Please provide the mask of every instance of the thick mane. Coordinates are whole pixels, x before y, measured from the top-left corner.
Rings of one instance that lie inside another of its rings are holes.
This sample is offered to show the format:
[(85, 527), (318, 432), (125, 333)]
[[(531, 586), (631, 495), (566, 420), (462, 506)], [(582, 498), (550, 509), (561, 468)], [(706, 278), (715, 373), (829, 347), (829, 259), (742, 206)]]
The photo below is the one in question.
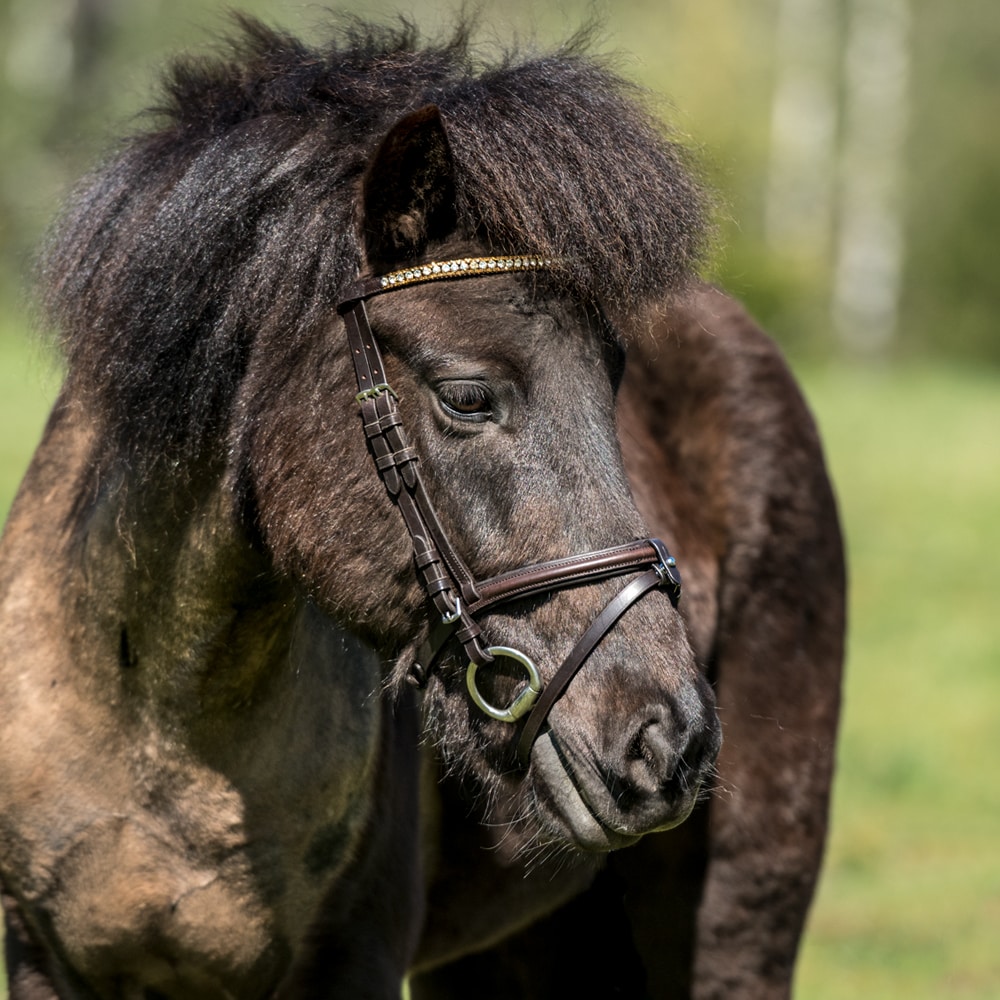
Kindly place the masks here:
[(172, 459), (198, 449), (225, 419), (255, 333), (267, 327), (293, 342), (328, 317), (339, 288), (356, 276), (361, 255), (353, 225), (359, 176), (382, 135), (401, 116), (429, 103), (440, 106), (456, 165), (460, 230), (500, 251), (536, 252), (568, 260), (574, 285), (618, 309), (633, 309), (649, 296), (681, 283), (697, 261), (702, 235), (702, 200), (684, 165), (684, 154), (642, 108), (636, 88), (585, 54), (581, 42), (541, 57), (503, 56), (490, 65), (476, 60), (467, 25), (442, 44), (423, 46), (409, 24), (393, 29), (353, 22), (325, 47), (312, 49), (249, 18), (240, 18), (238, 35), (221, 57), (179, 60), (166, 78), (153, 129), (133, 137), (79, 188), (51, 240), (41, 269), (45, 299), (62, 337), (72, 386), (98, 399), (112, 436), (133, 462), (146, 445)]

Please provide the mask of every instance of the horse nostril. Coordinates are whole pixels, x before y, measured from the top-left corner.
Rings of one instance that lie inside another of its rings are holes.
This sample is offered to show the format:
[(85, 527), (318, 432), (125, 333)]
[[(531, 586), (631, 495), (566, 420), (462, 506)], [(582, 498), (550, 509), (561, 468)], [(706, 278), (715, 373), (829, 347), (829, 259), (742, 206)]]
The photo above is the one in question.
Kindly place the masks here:
[(644, 722), (627, 742), (625, 754), (625, 778), (637, 793), (651, 795), (658, 793), (672, 778), (680, 760), (674, 726), (660, 719), (651, 719)]

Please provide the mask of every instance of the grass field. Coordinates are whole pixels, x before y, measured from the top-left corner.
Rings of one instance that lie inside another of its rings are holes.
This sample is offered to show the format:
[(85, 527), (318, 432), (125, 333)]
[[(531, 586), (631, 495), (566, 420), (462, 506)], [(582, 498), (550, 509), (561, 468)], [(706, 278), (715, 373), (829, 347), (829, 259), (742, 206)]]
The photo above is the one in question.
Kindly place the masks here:
[[(922, 367), (876, 370), (837, 366), (803, 373), (805, 388), (823, 429), (849, 541), (852, 583), (850, 656), (833, 826), (826, 870), (808, 932), (796, 986), (797, 1000), (988, 998), (1000, 997), (1000, 718), (1000, 373)], [(39, 355), (0, 329), (0, 512), (5, 511), (35, 442), (55, 383)]]
[(848, 535), (852, 583), (849, 668), (832, 837), (826, 871), (800, 969), (799, 998), (997, 998), (1000, 994), (1000, 742), (1000, 379), (999, 373), (924, 368), (881, 371), (837, 369), (810, 374), (805, 385), (823, 429)]

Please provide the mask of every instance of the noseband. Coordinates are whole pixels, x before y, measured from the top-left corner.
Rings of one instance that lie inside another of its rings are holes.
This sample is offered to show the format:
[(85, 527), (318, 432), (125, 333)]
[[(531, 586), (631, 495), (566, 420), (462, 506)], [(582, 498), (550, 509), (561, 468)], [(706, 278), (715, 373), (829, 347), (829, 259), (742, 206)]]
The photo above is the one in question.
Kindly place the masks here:
[[(387, 382), (382, 356), (368, 320), (365, 300), (392, 290), (433, 281), (506, 273), (537, 271), (555, 266), (553, 260), (533, 256), (477, 257), (435, 262), (358, 281), (337, 308), (344, 321), (359, 390), (357, 396), (366, 437), (379, 475), (401, 513), (412, 540), (415, 563), (425, 589), (439, 616), (410, 671), (410, 679), (419, 686), (427, 682), (446, 643), (453, 638), (461, 643), (468, 658), (467, 685), (471, 699), (488, 716), (511, 724), (527, 716), (517, 745), (517, 760), (526, 769), (532, 745), (550, 710), (597, 645), (630, 607), (653, 589), (663, 588), (676, 607), (682, 585), (675, 561), (661, 541), (652, 538), (512, 570), (485, 580), (477, 580), (447, 538), (424, 487), (414, 449), (407, 443), (395, 393)], [(639, 573), (612, 599), (591, 624), (547, 685), (543, 685), (538, 669), (526, 655), (508, 647), (485, 647), (477, 617), (511, 601), (617, 576)], [(499, 657), (512, 659), (527, 673), (527, 681), (507, 708), (493, 706), (484, 698), (476, 682), (477, 671)]]

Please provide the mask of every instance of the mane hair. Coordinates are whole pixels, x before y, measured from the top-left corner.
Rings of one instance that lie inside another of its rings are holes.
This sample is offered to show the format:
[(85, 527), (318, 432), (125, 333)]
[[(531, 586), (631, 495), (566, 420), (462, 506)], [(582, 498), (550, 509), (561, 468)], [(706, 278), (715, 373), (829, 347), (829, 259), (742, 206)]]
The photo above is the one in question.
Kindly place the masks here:
[(704, 199), (685, 165), (685, 153), (643, 107), (640, 91), (587, 52), (587, 38), (580, 35), (554, 54), (503, 54), (490, 63), (476, 58), (467, 22), (443, 42), (425, 45), (407, 21), (391, 28), (350, 20), (324, 46), (314, 48), (248, 17), (238, 17), (236, 33), (217, 56), (179, 59), (168, 72), (149, 129), (131, 137), (78, 188), (48, 243), (41, 269), (44, 302), (59, 333), (68, 366), (68, 391), (88, 393), (105, 421), (111, 455), (136, 469), (157, 461), (182, 462), (201, 452), (224, 425), (254, 337), (264, 329), (294, 345), (329, 319), (340, 289), (356, 277), (361, 257), (353, 225), (359, 177), (382, 135), (403, 115), (430, 103), (440, 107), (456, 165), (458, 223), (462, 234), (500, 252), (535, 253), (565, 259), (574, 288), (618, 310), (629, 310), (683, 282), (700, 257)]

